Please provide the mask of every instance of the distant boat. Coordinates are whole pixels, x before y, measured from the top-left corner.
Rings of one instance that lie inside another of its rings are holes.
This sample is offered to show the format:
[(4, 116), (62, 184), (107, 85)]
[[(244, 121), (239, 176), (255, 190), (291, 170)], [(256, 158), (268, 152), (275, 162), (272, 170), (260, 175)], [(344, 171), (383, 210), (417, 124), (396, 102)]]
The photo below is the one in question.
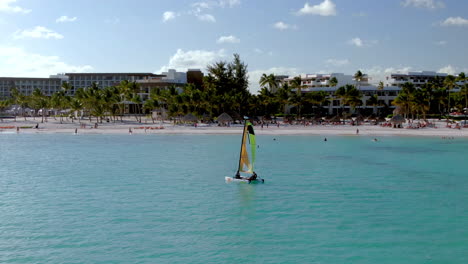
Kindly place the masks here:
[[(249, 183), (254, 182), (264, 182), (264, 179), (262, 179), (255, 173), (254, 168), (255, 161), (256, 157), (256, 149), (257, 147), (256, 142), (256, 138), (253, 126), (251, 122), (246, 119), (244, 123), (240, 153), (239, 158), (239, 163), (237, 172), (234, 177), (225, 177), (226, 182), (245, 182)], [(240, 172), (251, 174), (250, 176), (246, 177), (241, 176)], [(250, 153), (251, 157), (249, 160), (248, 145), (250, 145)]]

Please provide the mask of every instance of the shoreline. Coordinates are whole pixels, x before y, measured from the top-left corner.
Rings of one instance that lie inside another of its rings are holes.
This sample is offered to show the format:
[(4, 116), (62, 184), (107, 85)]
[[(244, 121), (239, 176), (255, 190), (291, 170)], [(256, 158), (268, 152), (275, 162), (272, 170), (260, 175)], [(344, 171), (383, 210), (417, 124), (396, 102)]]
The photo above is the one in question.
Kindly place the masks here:
[[(98, 128), (94, 128), (95, 123), (91, 123), (87, 120), (81, 123), (86, 124), (86, 128), (82, 128), (78, 121), (73, 123), (69, 121), (62, 124), (57, 120), (49, 119), (48, 122), (40, 123), (37, 119), (24, 121), (19, 119), (15, 122), (11, 120), (0, 122), (0, 135), (5, 134), (14, 134), (18, 133), (15, 127), (20, 127), (19, 134), (74, 134), (76, 128), (79, 134), (129, 134), (131, 128), (132, 135), (153, 134), (182, 134), (203, 135), (216, 134), (220, 135), (227, 134), (240, 134), (243, 127), (242, 125), (233, 125), (229, 127), (219, 127), (215, 125), (200, 124), (196, 127), (192, 125), (175, 125), (172, 123), (166, 122), (162, 124), (149, 122), (145, 123), (140, 123), (130, 120), (126, 120), (122, 123), (119, 121), (115, 123), (98, 123)], [(455, 129), (445, 127), (445, 121), (435, 121), (438, 128), (423, 128), (415, 129), (382, 127), (378, 125), (374, 125), (366, 124), (358, 126), (344, 125), (312, 125), (308, 126), (298, 125), (286, 125), (282, 124), (279, 128), (273, 124), (268, 127), (255, 126), (256, 135), (303, 135), (326, 136), (367, 136), (371, 137), (394, 136), (425, 137), (459, 137), (468, 138), (468, 128)], [(39, 129), (33, 128), (39, 123)], [(359, 134), (355, 133), (359, 128)], [(163, 129), (159, 129), (162, 125)]]

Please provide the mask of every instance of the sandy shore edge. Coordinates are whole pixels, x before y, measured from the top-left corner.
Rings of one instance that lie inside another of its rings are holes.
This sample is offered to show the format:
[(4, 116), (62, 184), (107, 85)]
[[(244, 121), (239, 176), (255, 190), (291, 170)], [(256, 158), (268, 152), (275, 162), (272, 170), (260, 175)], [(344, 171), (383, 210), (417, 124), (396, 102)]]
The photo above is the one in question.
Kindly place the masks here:
[[(38, 120), (16, 121), (0, 122), (0, 134), (10, 134), (14, 133), (27, 134), (52, 134), (56, 133), (65, 134), (74, 134), (76, 129), (78, 134), (129, 134), (130, 129), (132, 135), (145, 134), (240, 134), (242, 130), (242, 125), (236, 125), (229, 127), (220, 127), (213, 125), (209, 126), (202, 123), (196, 127), (188, 125), (175, 125), (167, 122), (162, 124), (149, 122), (143, 124), (130, 121), (125, 121), (122, 123), (106, 123), (98, 124), (98, 128), (94, 128), (95, 123), (83, 122), (87, 126), (84, 128), (77, 122), (72, 123), (68, 122), (62, 124), (57, 120), (50, 120), (42, 124)], [(362, 136), (408, 136), (455, 137), (468, 137), (468, 128), (457, 129), (451, 128), (447, 128), (445, 121), (436, 122), (437, 128), (426, 128), (414, 129), (400, 128), (400, 129), (370, 125), (353, 126), (345, 125), (315, 125), (311, 126), (291, 125), (280, 125), (280, 127), (273, 125), (266, 127), (256, 126), (256, 133), (259, 135), (294, 135), (339, 136), (361, 135)], [(39, 129), (34, 128), (38, 123)], [(15, 127), (20, 127), (19, 132)]]

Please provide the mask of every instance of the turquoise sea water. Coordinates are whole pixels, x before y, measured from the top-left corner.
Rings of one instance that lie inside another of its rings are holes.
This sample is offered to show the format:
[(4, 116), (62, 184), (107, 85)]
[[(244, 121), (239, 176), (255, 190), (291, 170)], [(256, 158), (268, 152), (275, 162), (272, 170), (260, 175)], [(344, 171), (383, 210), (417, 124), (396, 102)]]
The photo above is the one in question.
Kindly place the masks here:
[(468, 263), (468, 139), (458, 139), (382, 137), (379, 142), (372, 142), (370, 137), (329, 137), (327, 142), (316, 136), (259, 136), (257, 173), (266, 179), (266, 184), (226, 184), (223, 177), (235, 174), (239, 151), (240, 135), (6, 135), (0, 135), (0, 263)]

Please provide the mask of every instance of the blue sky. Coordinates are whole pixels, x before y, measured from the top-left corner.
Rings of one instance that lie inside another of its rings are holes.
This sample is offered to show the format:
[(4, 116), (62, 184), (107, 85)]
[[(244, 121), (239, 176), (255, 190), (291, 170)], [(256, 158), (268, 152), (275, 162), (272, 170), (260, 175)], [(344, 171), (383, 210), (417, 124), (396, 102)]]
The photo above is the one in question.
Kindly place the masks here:
[(230, 60), (233, 53), (239, 53), (249, 67), (252, 92), (258, 89), (258, 78), (263, 73), (288, 74), (340, 72), (352, 74), (359, 69), (371, 75), (373, 82), (378, 82), (392, 72), (430, 70), (454, 73), (468, 70), (468, 53), (465, 48), (468, 43), (468, 1), (450, 0), (274, 0), (215, 0), (197, 1), (185, 0), (161, 1), (139, 0), (78, 0), (74, 1), (54, 0), (0, 0), (0, 76), (46, 77), (59, 72), (153, 72), (158, 73), (169, 68), (184, 70), (188, 68), (204, 68), (209, 63), (219, 60)]

